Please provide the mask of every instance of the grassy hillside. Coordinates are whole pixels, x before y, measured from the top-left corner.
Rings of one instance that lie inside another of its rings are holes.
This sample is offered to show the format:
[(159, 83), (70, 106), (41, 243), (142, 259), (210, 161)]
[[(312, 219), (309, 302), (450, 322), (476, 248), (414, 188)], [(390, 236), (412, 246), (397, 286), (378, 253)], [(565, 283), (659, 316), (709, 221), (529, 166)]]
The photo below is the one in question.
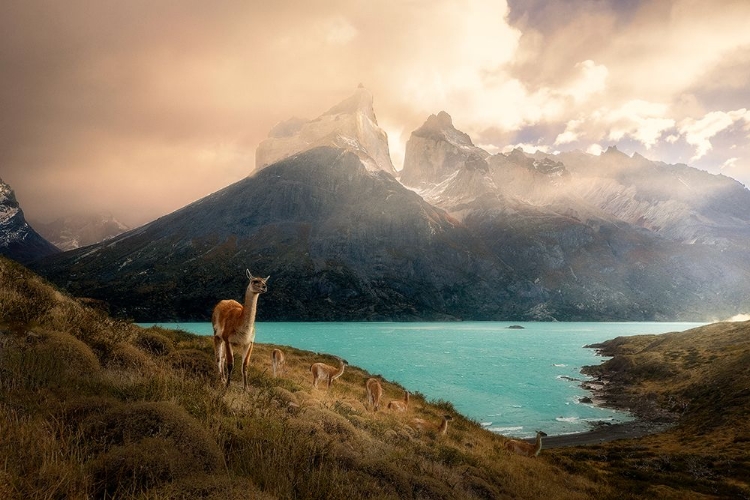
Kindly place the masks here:
[[(608, 380), (609, 395), (623, 404), (645, 401), (637, 407), (643, 416), (677, 419), (677, 426), (665, 434), (586, 447), (545, 450), (536, 459), (512, 455), (502, 447), (506, 440), (456, 413), (449, 401), (427, 401), (416, 393), (405, 415), (384, 410), (374, 413), (365, 406), (364, 382), (371, 374), (352, 366), (329, 389), (313, 389), (308, 366), (316, 360), (336, 364), (330, 356), (284, 347), (288, 366), (280, 378), (271, 377), (270, 345), (256, 344), (251, 363), (249, 391), (242, 392), (239, 369), (228, 391), (218, 382), (210, 338), (157, 328), (145, 329), (109, 318), (96, 304), (84, 303), (60, 293), (22, 266), (0, 259), (0, 499), (63, 498), (259, 498), (406, 498), (423, 499), (482, 498), (577, 499), (750, 497), (749, 424), (749, 324), (716, 325), (680, 334), (615, 339), (601, 348), (615, 357), (602, 367), (591, 369)], [(417, 427), (415, 417), (437, 424), (446, 413), (453, 417), (445, 436)], [(383, 380), (385, 402), (403, 397), (402, 386)]]
[[(103, 312), (57, 292), (38, 277), (10, 261), (0, 259), (0, 386), (0, 498), (332, 498), (600, 498), (610, 496), (608, 485), (566, 472), (544, 460), (510, 455), (502, 446), (505, 440), (457, 414), (449, 402), (429, 402), (414, 394), (407, 414), (397, 414), (384, 409), (375, 414), (365, 407), (364, 381), (371, 375), (353, 366), (328, 390), (312, 388), (309, 366), (314, 361), (336, 362), (329, 356), (283, 347), (287, 355), (287, 371), (277, 380), (270, 375), (270, 345), (256, 345), (250, 368), (250, 389), (244, 394), (238, 376), (226, 391), (217, 380), (209, 338), (157, 328), (147, 329), (109, 319)], [(445, 436), (418, 428), (412, 420), (418, 417), (437, 424), (445, 413), (454, 417)], [(402, 398), (403, 388), (383, 380), (385, 401)]]
[(613, 357), (602, 365), (586, 368), (588, 373), (601, 378), (604, 383), (603, 397), (617, 406), (631, 408), (643, 419), (659, 422), (673, 422), (670, 431), (636, 440), (622, 440), (591, 447), (554, 450), (547, 458), (572, 473), (578, 473), (597, 481), (603, 480), (621, 491), (622, 497), (680, 498), (750, 498), (750, 322), (737, 323), (717, 323), (683, 332), (616, 338), (599, 345), (600, 353)]

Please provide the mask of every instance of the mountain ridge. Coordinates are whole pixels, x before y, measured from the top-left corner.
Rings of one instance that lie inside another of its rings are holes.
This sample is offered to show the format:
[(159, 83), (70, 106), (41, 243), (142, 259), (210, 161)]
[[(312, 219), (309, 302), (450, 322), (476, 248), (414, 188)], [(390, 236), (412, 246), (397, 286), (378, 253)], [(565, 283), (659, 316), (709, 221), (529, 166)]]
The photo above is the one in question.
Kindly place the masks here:
[[(356, 139), (310, 147), (256, 170), (251, 176), (148, 224), (103, 243), (34, 263), (36, 270), (73, 293), (111, 302), (114, 311), (140, 321), (205, 320), (227, 286), (239, 290), (245, 267), (258, 274), (271, 276), (275, 286), (266, 298), (261, 320), (676, 320), (697, 321), (730, 316), (746, 311), (750, 288), (750, 241), (742, 209), (750, 204), (750, 193), (725, 178), (704, 179), (695, 169), (660, 164), (610, 148), (599, 157), (577, 153), (566, 155), (528, 155), (519, 149), (493, 156), (473, 144), (471, 137), (455, 128), (449, 114), (442, 112), (429, 117), (407, 142), (408, 170), (397, 180), (389, 170), (379, 167)], [(371, 94), (361, 87), (354, 95), (322, 115), (326, 137), (341, 137), (333, 116), (347, 126), (357, 117), (370, 120)], [(268, 136), (302, 137), (308, 122), (292, 119), (274, 128)], [(687, 186), (678, 199), (669, 199), (667, 187), (679, 177)], [(662, 183), (649, 183), (647, 174), (655, 172)], [(688, 196), (703, 185), (701, 196)], [(722, 201), (729, 199), (731, 206), (725, 210)]]

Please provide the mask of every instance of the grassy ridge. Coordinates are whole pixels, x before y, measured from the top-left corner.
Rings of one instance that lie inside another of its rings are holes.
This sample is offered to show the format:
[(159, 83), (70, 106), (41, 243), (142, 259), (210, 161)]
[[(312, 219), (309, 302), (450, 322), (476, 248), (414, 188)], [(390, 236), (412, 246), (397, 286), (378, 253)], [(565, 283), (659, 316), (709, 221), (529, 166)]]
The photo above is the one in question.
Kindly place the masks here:
[[(270, 345), (256, 344), (250, 368), (250, 390), (243, 392), (237, 378), (226, 391), (217, 380), (210, 338), (159, 328), (145, 329), (109, 318), (104, 312), (58, 292), (34, 274), (8, 260), (0, 259), (0, 457), (0, 498), (297, 498), (605, 498), (613, 495), (606, 483), (567, 472), (545, 460), (513, 456), (503, 449), (504, 437), (490, 433), (455, 412), (450, 402), (426, 400), (419, 394), (413, 395), (406, 415), (382, 410), (374, 414), (365, 405), (364, 381), (372, 374), (351, 366), (330, 390), (312, 388), (309, 365), (317, 360), (336, 364), (329, 356), (284, 347), (288, 367), (281, 378), (270, 377)], [(417, 417), (437, 423), (445, 413), (453, 415), (447, 436), (417, 429), (412, 420)], [(404, 388), (383, 380), (384, 400), (401, 399)]]
[(750, 498), (750, 355), (750, 322), (736, 323), (718, 323), (677, 333), (616, 338), (596, 346), (601, 353), (612, 358), (601, 365), (588, 367), (585, 371), (606, 381), (604, 398), (616, 406), (630, 408), (642, 419), (674, 423), (670, 431), (636, 440), (622, 440), (591, 447), (554, 450), (547, 457), (571, 472), (582, 474), (595, 480), (605, 478), (609, 484), (621, 491), (622, 498)]
[[(618, 338), (599, 346), (612, 359), (589, 372), (608, 381), (605, 397), (613, 404), (633, 408), (643, 418), (676, 422), (669, 432), (635, 440), (623, 440), (593, 446), (544, 450), (536, 460), (513, 455), (503, 449), (504, 439), (456, 413), (449, 401), (428, 401), (414, 393), (408, 413), (372, 412), (365, 406), (364, 381), (372, 374), (350, 366), (330, 390), (312, 388), (309, 364), (319, 361), (337, 364), (332, 357), (283, 346), (288, 364), (281, 378), (270, 377), (270, 345), (257, 344), (251, 361), (248, 393), (242, 392), (238, 369), (229, 391), (218, 382), (209, 338), (158, 328), (145, 329), (109, 318), (103, 310), (60, 293), (23, 267), (0, 257), (0, 498), (130, 498), (147, 499), (194, 498), (531, 498), (621, 499), (626, 498), (750, 498), (750, 323), (717, 324), (681, 333)], [(453, 415), (446, 437), (416, 428), (414, 417), (438, 423), (443, 414)], [(404, 388), (382, 379), (385, 401), (402, 398)]]

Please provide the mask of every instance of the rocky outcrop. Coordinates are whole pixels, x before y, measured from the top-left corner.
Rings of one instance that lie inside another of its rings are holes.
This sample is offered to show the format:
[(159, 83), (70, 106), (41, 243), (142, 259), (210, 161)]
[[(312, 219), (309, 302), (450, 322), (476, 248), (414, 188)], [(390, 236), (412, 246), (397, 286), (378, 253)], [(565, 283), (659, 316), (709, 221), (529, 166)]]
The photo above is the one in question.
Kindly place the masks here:
[(475, 146), (468, 135), (458, 130), (453, 126), (452, 119), (448, 113), (442, 111), (436, 115), (431, 115), (422, 126), (412, 133), (406, 145), (404, 165), (400, 175), (401, 182), (407, 186), (419, 188), (431, 187), (436, 184), (440, 184), (456, 173), (465, 170), (470, 172), (472, 177), (479, 175), (486, 175), (488, 171), (486, 160), (489, 154), (485, 151)]
[(372, 94), (361, 85), (353, 95), (330, 109), (317, 118), (309, 121), (293, 118), (279, 124), (271, 130), (267, 139), (261, 142), (256, 151), (256, 171), (286, 158), (317, 147), (327, 146), (345, 149), (356, 154), (369, 170), (381, 170), (395, 176), (396, 172), (391, 160), (386, 132), (378, 126), (374, 111)]
[(39, 235), (27, 222), (11, 187), (0, 179), (0, 254), (22, 263), (26, 264), (35, 260), (52, 254), (59, 253), (59, 249)]

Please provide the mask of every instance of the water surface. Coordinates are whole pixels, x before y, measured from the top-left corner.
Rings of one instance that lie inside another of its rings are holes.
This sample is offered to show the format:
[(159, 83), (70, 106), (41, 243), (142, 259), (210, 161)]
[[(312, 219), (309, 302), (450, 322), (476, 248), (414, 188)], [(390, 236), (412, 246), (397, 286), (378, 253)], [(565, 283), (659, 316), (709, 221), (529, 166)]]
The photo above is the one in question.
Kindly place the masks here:
[[(582, 403), (580, 399), (590, 394), (580, 387), (580, 381), (587, 379), (580, 372), (581, 366), (599, 364), (604, 360), (583, 346), (620, 336), (685, 330), (702, 324), (696, 323), (662, 323), (626, 322), (618, 323), (546, 322), (512, 323), (499, 322), (413, 323), (292, 323), (256, 322), (256, 338), (258, 342), (286, 345), (301, 349), (337, 355), (358, 366), (401, 384), (412, 392), (419, 391), (429, 399), (451, 401), (457, 410), (495, 432), (520, 437), (532, 436), (537, 429), (555, 435), (589, 430), (592, 422), (624, 422), (633, 419), (629, 414)], [(163, 323), (159, 326), (176, 328), (203, 335), (212, 335), (211, 323)], [(510, 329), (511, 324), (524, 329)]]

